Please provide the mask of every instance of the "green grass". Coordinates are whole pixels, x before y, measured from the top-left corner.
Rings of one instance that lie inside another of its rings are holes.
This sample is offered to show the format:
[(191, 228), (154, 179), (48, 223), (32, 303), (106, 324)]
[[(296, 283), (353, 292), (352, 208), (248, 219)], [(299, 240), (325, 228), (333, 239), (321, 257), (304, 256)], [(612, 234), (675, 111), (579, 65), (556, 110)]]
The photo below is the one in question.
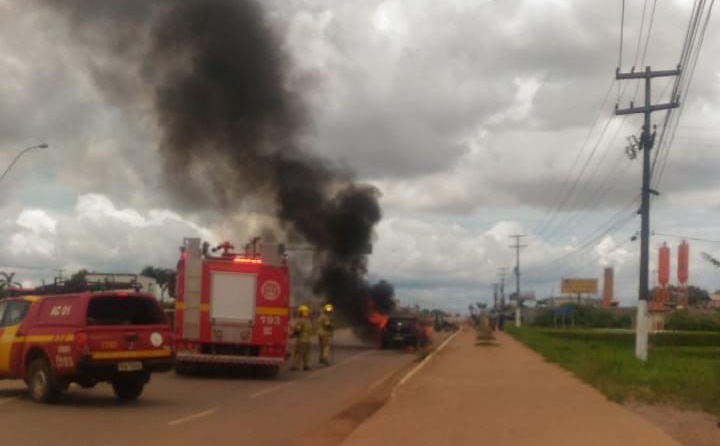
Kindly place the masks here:
[(628, 399), (635, 399), (649, 403), (666, 402), (681, 406), (700, 409), (720, 415), (720, 342), (709, 344), (714, 339), (703, 334), (669, 333), (651, 338), (649, 357), (647, 362), (638, 361), (634, 356), (634, 334), (625, 331), (611, 332), (604, 330), (556, 330), (536, 328), (522, 328), (508, 327), (507, 332), (541, 354), (550, 362), (556, 363), (571, 371), (584, 381), (592, 385), (613, 401), (622, 402)]

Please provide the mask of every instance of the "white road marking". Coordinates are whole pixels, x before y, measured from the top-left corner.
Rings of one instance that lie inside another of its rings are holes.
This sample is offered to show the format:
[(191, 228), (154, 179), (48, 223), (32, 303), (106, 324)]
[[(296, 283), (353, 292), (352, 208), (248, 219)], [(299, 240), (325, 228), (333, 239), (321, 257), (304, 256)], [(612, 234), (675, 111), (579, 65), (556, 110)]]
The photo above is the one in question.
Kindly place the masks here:
[(208, 410), (207, 410), (194, 414), (181, 418), (168, 422), (168, 425), (172, 426), (176, 425), (209, 415), (217, 411), (220, 408), (213, 408)]
[(0, 404), (3, 404), (8, 403), (14, 401), (18, 399), (17, 397), (10, 397), (8, 398), (0, 399)]
[(427, 355), (422, 361), (400, 380), (393, 390), (392, 397), (394, 397), (398, 387), (403, 385), (428, 362), (432, 357), (435, 353), (439, 352), (456, 336), (464, 330), (462, 328), (456, 332), (452, 335), (447, 338), (437, 349)]
[(370, 386), (368, 390), (372, 390), (377, 387), (379, 386), (392, 376), (397, 371), (395, 370), (391, 370), (391, 371), (387, 373), (382, 377), (376, 381), (372, 384)]
[(289, 386), (296, 384), (296, 381), (291, 381), (293, 382), (289, 382), (281, 384), (262, 390), (250, 395), (250, 398), (254, 399), (260, 396), (275, 392), (276, 391)]

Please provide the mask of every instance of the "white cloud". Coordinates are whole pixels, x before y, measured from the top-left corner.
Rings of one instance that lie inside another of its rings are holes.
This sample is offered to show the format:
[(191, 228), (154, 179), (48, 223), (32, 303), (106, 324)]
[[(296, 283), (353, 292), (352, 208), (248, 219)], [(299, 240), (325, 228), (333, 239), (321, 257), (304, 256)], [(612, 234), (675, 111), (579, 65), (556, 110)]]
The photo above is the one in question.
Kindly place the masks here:
[[(570, 185), (563, 181), (578, 174), (612, 110), (614, 96), (607, 104), (585, 150), (583, 142), (617, 64), (618, 10), (593, 0), (458, 1), (298, 1), (265, 2), (285, 33), (283, 42), (294, 57), (290, 85), (309, 99), (311, 127), (304, 141), (310, 149), (357, 170), (359, 179), (370, 181), (382, 190), (383, 219), (371, 263), (371, 274), (397, 280), (399, 294), (427, 302), (468, 302), (490, 294), (499, 267), (513, 267), (512, 233), (527, 233), (521, 253), (524, 287), (535, 289), (539, 298), (553, 290), (562, 274), (599, 275), (603, 265), (615, 265), (617, 293), (629, 301), (636, 292), (638, 243), (624, 243), (638, 229), (636, 222), (583, 248), (588, 236), (639, 191), (639, 165), (623, 158), (624, 137), (638, 130), (639, 122), (614, 118), (575, 192), (574, 213), (560, 213), (546, 231), (538, 231)], [(186, 216), (168, 202), (162, 179), (154, 120), (141, 105), (128, 112), (109, 106), (87, 68), (85, 50), (70, 44), (56, 16), (45, 16), (29, 5), (0, 0), (0, 67), (6, 75), (0, 86), (0, 161), (8, 162), (27, 141), (48, 140), (52, 148), (15, 166), (0, 205), (0, 233), (8, 243), (0, 267), (23, 266), (27, 277), (47, 277), (56, 268), (124, 269), (133, 271), (147, 264), (173, 266), (182, 237), (198, 235), (216, 241), (220, 236), (239, 241), (272, 223), (260, 214)], [(678, 135), (660, 186), (662, 195), (653, 201), (653, 228), (713, 239), (720, 209), (716, 123), (720, 115), (719, 74), (711, 59), (720, 45), (717, 13), (712, 19)], [(686, 0), (658, 4), (648, 58), (653, 67), (670, 68), (676, 64), (691, 3)], [(715, 244), (693, 245), (691, 281), (707, 288), (720, 288), (717, 271), (699, 259), (701, 249), (717, 253)], [(624, 65), (630, 65), (640, 21), (640, 2), (627, 10)]]
[(21, 212), (16, 221), (17, 225), (28, 230), (37, 235), (41, 235), (44, 233), (48, 233), (52, 234), (55, 233), (57, 222), (47, 214), (44, 210), (36, 209), (28, 209)]
[(614, 266), (621, 267), (631, 258), (631, 254), (623, 247), (625, 243), (619, 243), (611, 236), (605, 236), (594, 248), (594, 252), (598, 257), (599, 264), (603, 266)]
[(55, 250), (55, 244), (53, 240), (48, 238), (39, 236), (30, 232), (25, 231), (13, 234), (10, 239), (9, 248), (10, 253), (16, 256), (24, 256), (31, 257), (38, 256), (43, 259), (47, 260), (53, 257)]
[(77, 214), (80, 219), (88, 219), (94, 222), (98, 222), (106, 218), (119, 221), (135, 227), (147, 226), (148, 222), (135, 209), (129, 209), (117, 210), (108, 197), (97, 194), (87, 194), (79, 197), (76, 206), (76, 210)]
[(86, 194), (78, 197), (75, 206), (51, 217), (44, 211), (36, 209), (20, 210), (15, 225), (5, 224), (0, 231), (9, 234), (8, 255), (0, 261), (0, 268), (24, 272), (24, 279), (39, 283), (41, 279), (49, 279), (58, 268), (71, 272), (81, 268), (99, 271), (116, 272), (137, 272), (147, 265), (171, 267), (175, 264), (183, 237), (200, 237), (211, 242), (218, 240), (213, 230), (183, 218), (173, 211), (162, 209), (152, 209), (144, 212), (131, 208), (118, 209), (109, 197), (99, 194)]
[(54, 237), (56, 233), (57, 221), (49, 216), (44, 210), (36, 209), (26, 209), (19, 214), (16, 220), (16, 224), (20, 229), (11, 236), (8, 248), (13, 255), (26, 256), (39, 256), (47, 260), (53, 256), (55, 248)]

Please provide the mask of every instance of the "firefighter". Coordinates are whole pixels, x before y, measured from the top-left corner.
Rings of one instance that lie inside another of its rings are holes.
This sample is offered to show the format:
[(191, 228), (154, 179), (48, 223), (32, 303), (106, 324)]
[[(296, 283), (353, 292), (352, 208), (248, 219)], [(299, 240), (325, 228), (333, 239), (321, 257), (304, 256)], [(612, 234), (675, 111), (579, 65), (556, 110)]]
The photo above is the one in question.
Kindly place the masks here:
[(295, 339), (295, 347), (293, 357), (293, 364), (290, 370), (300, 370), (301, 366), (305, 370), (310, 370), (309, 361), (310, 343), (313, 332), (312, 322), (309, 318), (309, 307), (306, 305), (300, 305), (297, 309), (298, 318), (294, 321), (290, 332), (290, 336)]
[(331, 343), (333, 332), (333, 322), (331, 318), (331, 315), (334, 309), (332, 304), (324, 304), (322, 311), (316, 319), (316, 326), (318, 337), (320, 354), (319, 361), (322, 364), (329, 364), (331, 352)]

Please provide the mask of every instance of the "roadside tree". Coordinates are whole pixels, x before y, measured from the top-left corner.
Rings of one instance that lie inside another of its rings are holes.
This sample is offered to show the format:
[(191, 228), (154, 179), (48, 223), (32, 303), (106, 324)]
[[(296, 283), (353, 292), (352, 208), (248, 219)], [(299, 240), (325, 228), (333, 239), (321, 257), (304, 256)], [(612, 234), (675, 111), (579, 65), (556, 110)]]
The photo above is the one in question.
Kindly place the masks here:
[(155, 279), (160, 289), (161, 293), (160, 298), (161, 302), (165, 300), (165, 294), (167, 293), (169, 297), (174, 298), (175, 292), (176, 271), (174, 269), (149, 266), (145, 266), (140, 274)]

